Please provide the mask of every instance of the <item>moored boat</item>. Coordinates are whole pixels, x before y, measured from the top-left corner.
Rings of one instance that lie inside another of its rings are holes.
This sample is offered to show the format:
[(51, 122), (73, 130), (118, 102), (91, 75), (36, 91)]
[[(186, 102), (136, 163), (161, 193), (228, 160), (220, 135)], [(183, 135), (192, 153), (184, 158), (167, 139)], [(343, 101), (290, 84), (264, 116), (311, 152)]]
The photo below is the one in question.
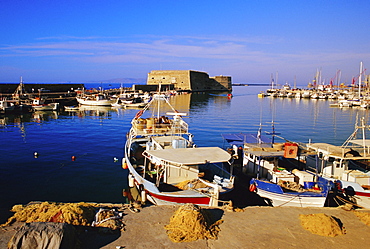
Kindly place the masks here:
[(76, 99), (80, 105), (97, 106), (111, 106), (116, 100), (111, 98), (105, 94), (101, 92), (93, 94), (85, 94), (85, 91), (83, 90), (82, 94), (76, 97)]
[(192, 203), (198, 205), (217, 206), (224, 195), (233, 189), (234, 178), (230, 172), (232, 158), (230, 154), (218, 147), (196, 147), (192, 140), (193, 136), (188, 130), (188, 125), (181, 117), (187, 114), (177, 112), (163, 95), (154, 95), (152, 100), (143, 109), (138, 112), (131, 122), (132, 126), (128, 134), (125, 149), (125, 157), (123, 161), (123, 168), (129, 168), (129, 187), (135, 187), (140, 191), (142, 201), (148, 200), (155, 205)]
[(147, 102), (144, 102), (144, 99), (141, 97), (135, 97), (133, 98), (125, 99), (117, 98), (115, 102), (110, 105), (113, 107), (130, 108), (142, 108), (146, 106)]
[(0, 100), (0, 113), (4, 114), (5, 113), (13, 112), (15, 108), (15, 105), (9, 101), (5, 98), (1, 99)]
[(365, 122), (364, 117), (360, 121), (356, 120), (355, 130), (341, 146), (325, 143), (310, 143), (306, 146), (316, 152), (315, 155), (309, 156), (307, 158), (307, 165), (313, 169), (316, 169), (321, 177), (335, 182), (338, 191), (342, 192), (356, 205), (366, 208), (370, 208), (370, 139), (366, 138), (366, 133), (370, 128)]
[(244, 133), (232, 134), (222, 134), (223, 138), (235, 148), (238, 147), (243, 150), (243, 160), (242, 164), (244, 172), (253, 176), (250, 182), (250, 191), (255, 192), (265, 200), (267, 204), (274, 206), (316, 207), (324, 207), (331, 185), (329, 181), (321, 178), (319, 180), (313, 172), (306, 171), (304, 165), (299, 159), (306, 151), (302, 149), (298, 143), (285, 142), (277, 144), (274, 140), (262, 135), (260, 131), (256, 134), (248, 134)]
[(31, 105), (33, 110), (36, 111), (53, 111), (58, 110), (59, 106), (59, 103), (45, 103), (45, 98), (39, 97), (37, 97), (32, 100), (32, 105)]
[(79, 106), (64, 106), (64, 110), (67, 111), (75, 111), (79, 110)]

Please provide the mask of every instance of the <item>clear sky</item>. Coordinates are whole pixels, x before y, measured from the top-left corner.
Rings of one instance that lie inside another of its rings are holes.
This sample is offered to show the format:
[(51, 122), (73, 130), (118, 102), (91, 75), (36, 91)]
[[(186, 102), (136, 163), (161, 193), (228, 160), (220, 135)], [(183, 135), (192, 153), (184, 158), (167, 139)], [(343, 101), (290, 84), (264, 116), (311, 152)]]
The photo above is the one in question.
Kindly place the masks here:
[(192, 70), (208, 72), (210, 76), (221, 75), (231, 75), (233, 83), (269, 83), (271, 75), (278, 73), (278, 83), (293, 83), (295, 76), (298, 84), (306, 84), (313, 79), (317, 70), (322, 70), (322, 79), (328, 82), (335, 75), (337, 70), (341, 70), (341, 80), (349, 83), (353, 77), (358, 75), (361, 60), (365, 68), (370, 67), (370, 0), (271, 0), (231, 0), (227, 1), (213, 0), (108, 0), (101, 1), (86, 0), (0, 0), (0, 82), (18, 82), (22, 75), (24, 82), (77, 82), (100, 81), (118, 78), (146, 78), (150, 70)]

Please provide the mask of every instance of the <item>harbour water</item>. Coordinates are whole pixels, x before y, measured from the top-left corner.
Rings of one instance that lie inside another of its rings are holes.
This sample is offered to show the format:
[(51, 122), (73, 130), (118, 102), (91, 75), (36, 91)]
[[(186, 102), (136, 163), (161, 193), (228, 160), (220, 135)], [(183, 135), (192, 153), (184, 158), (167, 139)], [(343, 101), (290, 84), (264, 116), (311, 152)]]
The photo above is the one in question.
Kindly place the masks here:
[[(122, 189), (127, 186), (126, 173), (121, 167), (125, 137), (130, 127), (130, 122), (138, 110), (134, 109), (125, 109), (85, 107), (81, 110), (70, 112), (38, 112), (13, 116), (0, 116), (0, 136), (2, 144), (0, 158), (0, 222), (4, 222), (8, 215), (6, 211), (16, 204), (24, 204), (31, 201), (88, 202), (107, 202), (118, 203), (126, 201), (122, 195)], [(330, 100), (321, 100), (277, 98), (258, 98), (257, 94), (267, 87), (242, 86), (233, 88), (233, 98), (229, 100), (225, 94), (213, 94), (197, 93), (174, 96), (169, 99), (178, 111), (188, 113), (186, 119), (193, 134), (195, 143), (199, 146), (223, 146), (221, 133), (256, 132), (261, 123), (263, 131), (271, 132), (271, 120), (275, 123), (277, 131), (284, 137), (290, 140), (300, 142), (330, 142), (338, 145), (342, 144), (353, 131), (357, 114), (368, 119), (368, 111), (361, 108), (329, 108)]]

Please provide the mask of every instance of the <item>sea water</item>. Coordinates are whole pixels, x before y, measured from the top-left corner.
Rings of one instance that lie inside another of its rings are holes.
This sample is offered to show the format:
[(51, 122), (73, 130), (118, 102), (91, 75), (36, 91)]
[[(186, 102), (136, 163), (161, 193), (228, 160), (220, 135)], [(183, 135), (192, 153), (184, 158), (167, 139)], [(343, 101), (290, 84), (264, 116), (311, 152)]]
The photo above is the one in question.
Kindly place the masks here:
[[(117, 203), (126, 202), (121, 191), (127, 187), (127, 173), (121, 166), (126, 135), (130, 128), (130, 122), (137, 112), (137, 109), (119, 109), (107, 107), (84, 107), (80, 110), (68, 112), (37, 112), (28, 114), (0, 116), (0, 125), (1, 150), (0, 157), (0, 222), (4, 222), (9, 214), (5, 212), (16, 204), (25, 204), (31, 201), (83, 202), (104, 202)], [(325, 142), (341, 145), (353, 131), (357, 115), (368, 119), (368, 111), (361, 108), (329, 108), (330, 100), (320, 100), (277, 98), (258, 98), (257, 94), (267, 87), (242, 86), (233, 88), (233, 96), (230, 100), (226, 94), (214, 94), (200, 93), (184, 94), (171, 97), (170, 101), (177, 110), (189, 114), (184, 118), (189, 124), (189, 131), (194, 134), (194, 142), (199, 146), (225, 146), (221, 133), (256, 132), (261, 127), (263, 132), (271, 132), (271, 122), (274, 122), (276, 130), (286, 139), (298, 142)]]

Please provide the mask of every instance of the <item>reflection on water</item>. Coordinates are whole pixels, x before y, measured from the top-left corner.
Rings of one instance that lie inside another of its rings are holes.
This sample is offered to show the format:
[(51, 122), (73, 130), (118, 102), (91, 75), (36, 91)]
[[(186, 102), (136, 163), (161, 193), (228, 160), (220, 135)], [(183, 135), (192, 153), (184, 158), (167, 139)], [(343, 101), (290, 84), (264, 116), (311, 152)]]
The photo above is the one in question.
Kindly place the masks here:
[[(3, 147), (0, 157), (0, 184), (0, 211), (9, 209), (12, 205), (37, 200), (123, 202), (122, 190), (125, 186), (125, 174), (119, 162), (115, 162), (114, 157), (122, 158), (126, 134), (129, 130), (131, 120), (139, 109), (82, 106), (79, 110), (58, 112), (37, 112), (18, 115), (0, 116), (0, 135)], [(277, 132), (287, 139), (300, 142), (306, 142), (310, 139), (314, 142), (328, 142), (340, 145), (353, 131), (357, 113), (368, 120), (368, 110), (357, 108), (329, 108), (330, 100), (316, 100), (288, 98), (258, 98), (257, 94), (266, 88), (256, 87), (234, 87), (233, 98), (229, 99), (222, 94), (211, 94), (197, 93), (180, 95), (170, 98), (171, 104), (180, 112), (188, 113), (186, 120), (189, 124), (189, 129), (194, 135), (194, 141), (199, 146), (223, 146), (221, 133), (256, 132), (261, 122), (263, 131), (271, 131), (271, 121), (275, 122)], [(34, 152), (38, 152), (40, 157), (34, 158)], [(75, 156), (76, 160), (72, 161), (71, 156)]]

